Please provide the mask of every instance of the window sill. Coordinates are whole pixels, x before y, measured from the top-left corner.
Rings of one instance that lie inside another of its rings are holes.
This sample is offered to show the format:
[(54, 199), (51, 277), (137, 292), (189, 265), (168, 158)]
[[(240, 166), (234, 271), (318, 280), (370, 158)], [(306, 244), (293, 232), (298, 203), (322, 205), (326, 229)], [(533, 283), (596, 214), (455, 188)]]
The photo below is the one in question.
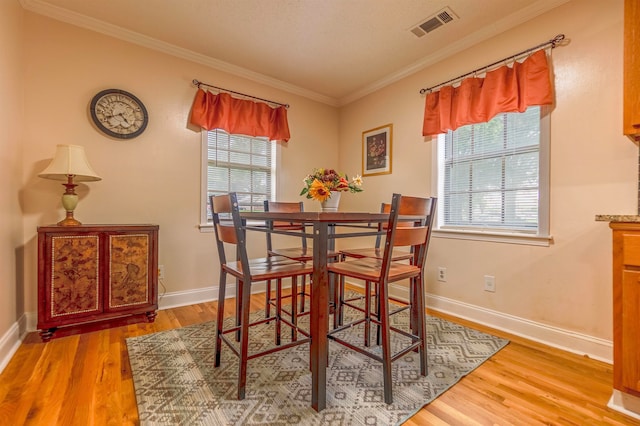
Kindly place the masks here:
[(209, 223), (204, 223), (206, 224), (199, 224), (198, 226), (201, 233), (204, 233), (213, 232), (214, 230), (213, 224)]
[(470, 231), (434, 229), (431, 235), (436, 238), (443, 238), (469, 240), (523, 245), (544, 246), (549, 247), (553, 242), (553, 236), (548, 236), (530, 235), (519, 233), (503, 233), (492, 231)]

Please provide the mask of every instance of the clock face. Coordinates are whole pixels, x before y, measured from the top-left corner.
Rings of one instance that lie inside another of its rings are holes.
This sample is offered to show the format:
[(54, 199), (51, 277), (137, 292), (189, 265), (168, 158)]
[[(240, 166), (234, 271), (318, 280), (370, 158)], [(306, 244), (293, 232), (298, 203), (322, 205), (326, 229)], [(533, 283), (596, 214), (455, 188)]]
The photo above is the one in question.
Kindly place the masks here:
[(133, 138), (141, 134), (146, 128), (148, 121), (148, 116), (147, 111), (142, 102), (135, 96), (125, 91), (116, 89), (107, 89), (96, 94), (91, 101), (90, 109), (91, 117), (98, 128), (106, 134), (113, 137), (125, 139)]

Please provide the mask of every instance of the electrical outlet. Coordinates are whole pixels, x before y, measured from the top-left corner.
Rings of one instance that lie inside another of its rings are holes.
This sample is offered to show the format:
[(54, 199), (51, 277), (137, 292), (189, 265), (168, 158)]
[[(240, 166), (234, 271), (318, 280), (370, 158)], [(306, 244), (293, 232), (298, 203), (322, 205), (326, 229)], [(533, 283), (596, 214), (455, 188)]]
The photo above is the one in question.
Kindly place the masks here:
[(158, 279), (164, 279), (164, 271), (165, 273), (164, 265), (159, 265), (158, 268)]
[(496, 289), (495, 284), (495, 277), (493, 276), (485, 275), (484, 278), (484, 290), (490, 292), (495, 292)]
[(446, 272), (446, 268), (444, 267), (438, 267), (438, 276), (437, 280), (441, 282), (445, 282), (447, 281)]

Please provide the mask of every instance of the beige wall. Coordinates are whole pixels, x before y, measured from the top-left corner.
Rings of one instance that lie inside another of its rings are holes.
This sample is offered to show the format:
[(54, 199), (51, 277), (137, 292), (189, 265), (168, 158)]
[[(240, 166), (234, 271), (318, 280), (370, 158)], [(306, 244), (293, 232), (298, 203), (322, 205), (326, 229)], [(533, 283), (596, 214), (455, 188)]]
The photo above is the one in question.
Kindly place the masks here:
[[(428, 289), (431, 305), (453, 298), (460, 313), (465, 311), (465, 303), (482, 310), (496, 311), (506, 321), (510, 316), (548, 326), (607, 340), (612, 339), (611, 238), (608, 224), (594, 221), (595, 214), (636, 214), (637, 147), (621, 134), (622, 23), (623, 1), (580, 0), (570, 2), (512, 30), (452, 57), (348, 106), (341, 110), (340, 163), (343, 168), (356, 167), (359, 147), (346, 141), (358, 141), (363, 130), (391, 122), (394, 126), (393, 175), (365, 179), (368, 190), (375, 185), (385, 198), (394, 190), (409, 194), (430, 195), (432, 186), (432, 142), (421, 137), (423, 97), (418, 94), (420, 88), (431, 86), (540, 43), (564, 32), (570, 44), (553, 50), (552, 59), (555, 75), (556, 103), (551, 118), (551, 232), (555, 240), (550, 247), (544, 247), (436, 238), (432, 240), (428, 261)], [(497, 290), (494, 294), (483, 291), (484, 274), (495, 276)], [(437, 266), (447, 267), (448, 282), (442, 284), (435, 279)], [(361, 203), (376, 204), (368, 198)]]
[[(24, 298), (22, 284), (22, 269), (23, 255), (22, 246), (21, 188), (22, 160), (23, 94), (24, 86), (22, 53), (23, 49), (22, 29), (23, 12), (18, 2), (13, 0), (0, 0), (0, 221), (2, 225), (0, 229), (0, 343), (3, 336), (18, 336), (17, 323), (24, 311)], [(0, 371), (5, 353), (0, 344)]]
[[(594, 216), (600, 213), (624, 214), (636, 212), (637, 147), (621, 134), (622, 1), (574, 0), (551, 12), (344, 107), (340, 110), (182, 59), (21, 10), (16, 0), (0, 0), (0, 129), (2, 149), (0, 156), (0, 214), (4, 224), (0, 229), (0, 337), (5, 336), (23, 313), (36, 313), (36, 226), (57, 222), (64, 215), (60, 204), (61, 184), (36, 177), (53, 155), (57, 143), (82, 144), (102, 181), (78, 186), (81, 200), (75, 216), (85, 223), (156, 223), (160, 225), (160, 262), (167, 270), (164, 285), (168, 294), (188, 293), (216, 286), (218, 273), (212, 235), (198, 230), (200, 201), (200, 133), (186, 124), (195, 89), (190, 83), (192, 78), (292, 104), (289, 111), (292, 139), (282, 150), (279, 192), (281, 199), (297, 199), (303, 177), (314, 167), (335, 166), (351, 175), (361, 171), (361, 132), (390, 122), (394, 125), (393, 174), (365, 178), (365, 193), (344, 195), (341, 202), (345, 209), (374, 210), (395, 191), (413, 195), (431, 195), (432, 142), (421, 137), (423, 101), (419, 89), (445, 80), (565, 32), (571, 43), (553, 51), (557, 103), (551, 118), (551, 229), (555, 242), (549, 247), (542, 247), (433, 238), (429, 258), (428, 286), (432, 303), (450, 302), (449, 306), (492, 312), (491, 318), (515, 318), (603, 341), (611, 340), (611, 235), (606, 223), (595, 223)], [(151, 116), (147, 132), (132, 141), (119, 141), (105, 137), (93, 128), (87, 110), (90, 99), (99, 91), (111, 87), (130, 91), (143, 100)], [(482, 290), (484, 274), (495, 275), (497, 291), (490, 294)], [(436, 282), (435, 267), (447, 267), (448, 283)], [(317, 209), (317, 203), (307, 202), (307, 210)], [(257, 254), (262, 247), (262, 240), (253, 245)]]
[[(289, 117), (292, 139), (281, 151), (282, 160), (280, 192), (283, 198), (297, 198), (303, 177), (314, 165), (335, 163), (337, 156), (338, 114), (334, 108), (258, 84), (181, 59), (31, 13), (25, 13), (25, 78), (28, 83), (24, 95), (26, 123), (33, 123), (24, 129), (24, 160), (25, 176), (23, 185), (25, 250), (25, 273), (26, 311), (36, 311), (36, 226), (57, 222), (63, 217), (60, 199), (63, 189), (59, 182), (41, 179), (36, 176), (52, 157), (57, 143), (83, 144), (91, 164), (103, 180), (78, 186), (80, 201), (74, 216), (83, 223), (154, 223), (160, 225), (159, 262), (165, 266), (164, 290), (169, 294), (213, 287), (218, 279), (217, 255), (214, 249), (213, 234), (199, 231), (201, 142), (200, 130), (188, 127), (188, 114), (196, 89), (190, 83), (194, 79), (290, 104)], [(150, 115), (149, 126), (141, 136), (132, 140), (114, 140), (102, 135), (92, 125), (88, 112), (89, 102), (96, 93), (107, 88), (118, 88), (132, 92), (144, 102)], [(262, 235), (255, 248), (265, 247)], [(211, 291), (205, 295), (211, 298), (218, 295)]]

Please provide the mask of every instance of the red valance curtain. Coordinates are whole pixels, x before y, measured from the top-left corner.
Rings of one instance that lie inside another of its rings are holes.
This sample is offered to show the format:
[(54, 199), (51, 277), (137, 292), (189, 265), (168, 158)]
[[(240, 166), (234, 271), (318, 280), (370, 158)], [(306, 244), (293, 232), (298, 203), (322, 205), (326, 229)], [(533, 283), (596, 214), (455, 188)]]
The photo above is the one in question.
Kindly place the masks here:
[(462, 80), (459, 87), (447, 86), (426, 95), (423, 128), (423, 136), (441, 134), (464, 125), (487, 122), (499, 113), (510, 112), (523, 112), (531, 105), (550, 105), (553, 100), (552, 85), (545, 50), (538, 50), (521, 63), (515, 62), (512, 67), (505, 66), (486, 73), (485, 78), (469, 78)]
[(213, 94), (202, 89), (198, 89), (192, 106), (190, 122), (208, 130), (217, 129), (222, 129), (232, 134), (239, 134), (260, 137), (267, 137), (271, 140), (289, 141), (290, 137), (287, 116), (287, 109), (283, 106), (273, 108), (264, 103), (234, 98), (226, 93)]

